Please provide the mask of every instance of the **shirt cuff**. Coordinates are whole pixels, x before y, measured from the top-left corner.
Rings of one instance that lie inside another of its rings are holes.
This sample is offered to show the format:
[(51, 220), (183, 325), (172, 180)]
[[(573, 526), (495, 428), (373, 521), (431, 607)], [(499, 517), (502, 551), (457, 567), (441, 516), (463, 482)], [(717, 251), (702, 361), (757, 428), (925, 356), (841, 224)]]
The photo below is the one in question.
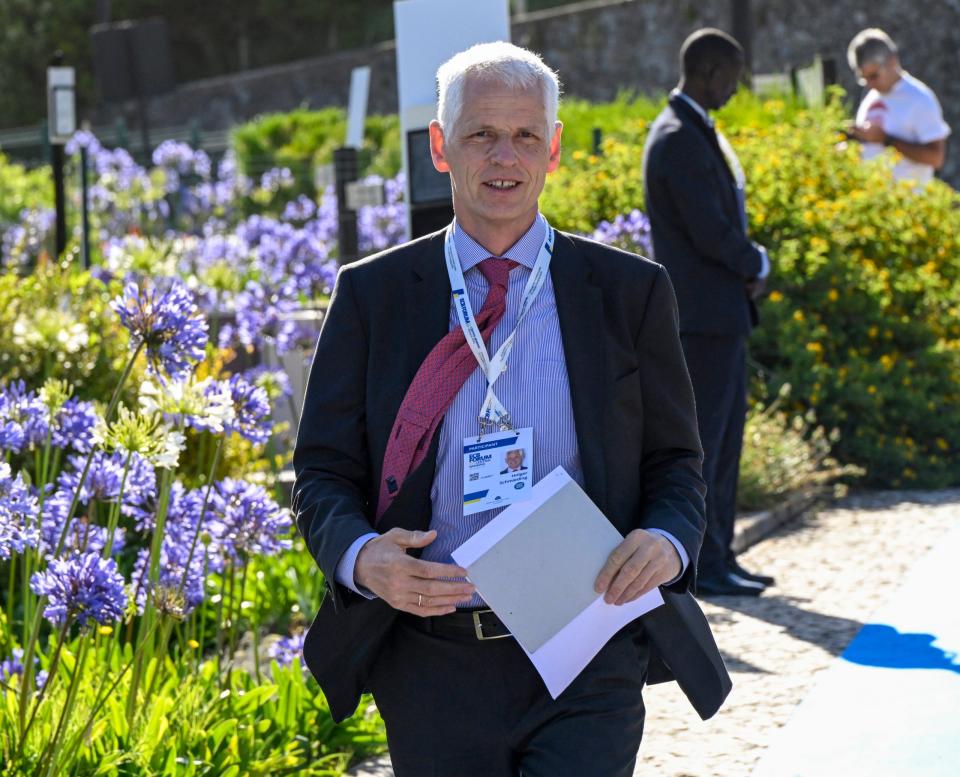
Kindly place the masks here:
[(761, 256), (761, 269), (757, 276), (758, 279), (763, 279), (767, 278), (770, 272), (771, 268), (770, 262), (767, 251), (762, 245), (754, 244)]
[(371, 540), (380, 536), (378, 533), (372, 532), (361, 536), (354, 541), (344, 553), (337, 565), (335, 572), (335, 581), (367, 599), (376, 599), (377, 597), (374, 593), (363, 587), (356, 584), (354, 577), (355, 564), (360, 551), (365, 544)]
[(654, 528), (647, 530), (651, 533), (660, 535), (667, 539), (676, 549), (681, 561), (681, 572), (674, 578), (663, 585), (669, 586), (673, 584), (681, 578), (686, 571), (689, 564), (689, 557), (683, 545), (670, 533), (664, 530)]

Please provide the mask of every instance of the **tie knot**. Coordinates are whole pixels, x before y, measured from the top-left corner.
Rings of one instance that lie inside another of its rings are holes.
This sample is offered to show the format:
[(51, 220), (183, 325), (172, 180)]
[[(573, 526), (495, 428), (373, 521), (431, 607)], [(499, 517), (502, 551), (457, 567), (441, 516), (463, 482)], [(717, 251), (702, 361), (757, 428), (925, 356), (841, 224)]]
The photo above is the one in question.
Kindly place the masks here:
[(481, 261), (478, 266), (480, 270), (488, 281), (491, 286), (502, 286), (505, 290), (508, 286), (508, 278), (509, 272), (519, 264), (512, 260), (496, 257), (490, 257)]

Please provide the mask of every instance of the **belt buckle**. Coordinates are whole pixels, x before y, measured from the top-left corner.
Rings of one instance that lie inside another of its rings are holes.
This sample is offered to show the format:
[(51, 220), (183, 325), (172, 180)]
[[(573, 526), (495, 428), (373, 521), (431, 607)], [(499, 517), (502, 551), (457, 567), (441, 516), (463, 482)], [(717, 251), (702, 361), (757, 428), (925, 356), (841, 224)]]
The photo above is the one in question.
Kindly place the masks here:
[(472, 616), (474, 624), (476, 638), (481, 641), (498, 639), (510, 636), (510, 633), (491, 636), (484, 636), (480, 616), (482, 613), (494, 612), (490, 609), (486, 609), (482, 610), (475, 610), (472, 612)]

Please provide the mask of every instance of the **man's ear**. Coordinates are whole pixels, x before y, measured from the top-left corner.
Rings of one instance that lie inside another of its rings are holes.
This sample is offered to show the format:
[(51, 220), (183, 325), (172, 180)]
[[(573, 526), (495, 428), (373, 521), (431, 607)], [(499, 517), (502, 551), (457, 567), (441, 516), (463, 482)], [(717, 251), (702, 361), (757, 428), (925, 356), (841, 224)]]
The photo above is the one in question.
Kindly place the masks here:
[(551, 173), (556, 170), (559, 165), (561, 156), (561, 138), (563, 127), (562, 122), (557, 121), (555, 125), (555, 130), (550, 142), (550, 154), (547, 168), (547, 172)]
[(444, 149), (444, 136), (442, 128), (437, 120), (432, 120), (429, 126), (430, 149), (433, 163), (437, 171), (444, 173), (450, 172), (450, 168), (445, 156)]

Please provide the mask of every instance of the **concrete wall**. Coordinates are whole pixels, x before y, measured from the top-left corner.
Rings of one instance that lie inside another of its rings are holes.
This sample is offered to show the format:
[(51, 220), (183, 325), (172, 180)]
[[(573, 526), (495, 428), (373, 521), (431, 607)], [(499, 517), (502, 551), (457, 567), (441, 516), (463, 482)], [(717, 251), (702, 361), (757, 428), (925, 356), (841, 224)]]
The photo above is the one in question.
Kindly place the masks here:
[[(688, 33), (707, 24), (730, 30), (731, 0), (597, 0), (515, 18), (513, 26), (513, 41), (538, 51), (560, 72), (567, 94), (600, 100), (612, 98), (623, 87), (654, 95), (669, 90), (677, 81), (677, 50)], [(937, 92), (949, 123), (960, 131), (960, 40), (960, 0), (926, 0), (920, 3), (903, 0), (841, 0), (831, 3), (808, 0), (753, 0), (753, 66), (755, 72), (779, 72), (793, 65), (806, 65), (817, 53), (836, 60), (841, 81), (855, 101), (861, 93), (845, 63), (846, 45), (857, 31), (868, 26), (883, 26), (901, 46), (903, 65)], [(300, 105), (315, 107), (347, 104), (350, 69), (360, 65), (372, 65), (370, 112), (396, 111), (395, 46), (390, 42), (370, 48), (182, 85), (174, 94), (151, 101), (149, 109), (153, 127), (182, 126), (198, 120), (203, 129), (223, 129), (265, 112), (290, 110)], [(950, 154), (944, 177), (960, 185), (960, 146)], [(110, 123), (121, 112), (132, 127), (137, 123), (131, 105), (124, 111), (104, 111), (95, 123)]]

